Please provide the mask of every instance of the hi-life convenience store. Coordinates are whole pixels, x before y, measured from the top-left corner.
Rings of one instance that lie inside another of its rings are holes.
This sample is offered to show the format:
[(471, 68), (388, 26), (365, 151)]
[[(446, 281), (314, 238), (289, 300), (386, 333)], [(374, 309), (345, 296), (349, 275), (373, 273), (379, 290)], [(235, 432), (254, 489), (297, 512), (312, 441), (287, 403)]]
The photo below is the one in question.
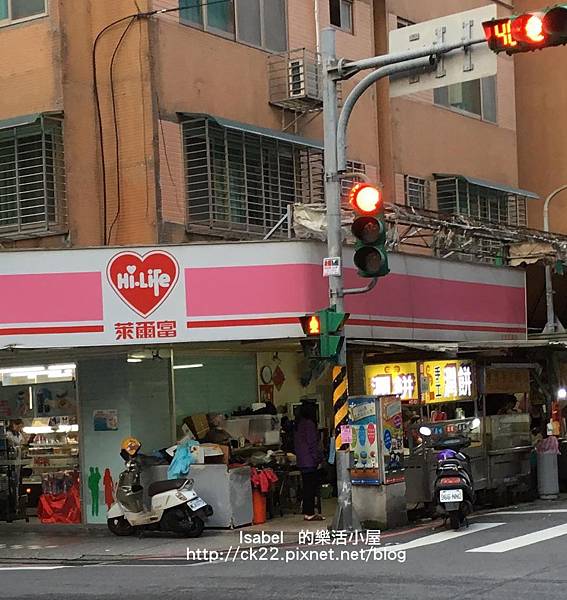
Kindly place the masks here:
[[(0, 272), (0, 420), (21, 416), (48, 432), (39, 434), (44, 443), (35, 450), (34, 469), (39, 476), (72, 467), (81, 474), (82, 522), (104, 523), (109, 481), (115, 481), (123, 465), (118, 453), (121, 440), (130, 434), (141, 438), (145, 451), (169, 446), (177, 437), (182, 418), (195, 413), (230, 412), (271, 396), (277, 407), (296, 404), (303, 396), (316, 400), (320, 407), (320, 428), (329, 428), (333, 420), (328, 379), (309, 372), (299, 341), (304, 338), (298, 317), (328, 305), (328, 281), (322, 276), (323, 244), (312, 241), (202, 244), (177, 246), (4, 252)], [(351, 313), (346, 335), (357, 340), (472, 341), (496, 339), (526, 339), (525, 277), (522, 271), (397, 254), (390, 255), (391, 273), (369, 294), (346, 297), (346, 310)], [(346, 286), (357, 287), (361, 283), (353, 269), (345, 269)], [(49, 443), (54, 430), (62, 443)], [(346, 249), (344, 263), (353, 263)]]

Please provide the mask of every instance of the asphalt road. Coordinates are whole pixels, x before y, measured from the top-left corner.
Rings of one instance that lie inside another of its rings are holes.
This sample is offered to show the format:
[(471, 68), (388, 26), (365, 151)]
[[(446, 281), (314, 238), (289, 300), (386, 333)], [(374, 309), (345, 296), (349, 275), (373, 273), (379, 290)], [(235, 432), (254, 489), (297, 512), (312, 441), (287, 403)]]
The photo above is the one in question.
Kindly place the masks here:
[(329, 544), (269, 549), (248, 557), (248, 550), (233, 548), (229, 556), (208, 556), (189, 561), (154, 560), (80, 564), (48, 563), (0, 564), (0, 598), (18, 599), (137, 598), (220, 600), (264, 600), (273, 598), (300, 599), (309, 598), (330, 600), (343, 597), (454, 600), (533, 600), (537, 598), (565, 598), (567, 588), (567, 509), (556, 509), (556, 513), (520, 510), (479, 516), (473, 519), (469, 528), (455, 533), (442, 528), (433, 530), (426, 528), (393, 537), (383, 537), (381, 546)]

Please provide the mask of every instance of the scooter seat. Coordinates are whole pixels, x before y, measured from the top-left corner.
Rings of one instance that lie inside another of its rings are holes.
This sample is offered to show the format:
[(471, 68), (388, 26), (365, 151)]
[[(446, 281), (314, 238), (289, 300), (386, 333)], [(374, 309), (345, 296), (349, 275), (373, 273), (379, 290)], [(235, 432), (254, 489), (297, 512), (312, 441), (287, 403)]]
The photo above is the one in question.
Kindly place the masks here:
[(185, 484), (187, 480), (183, 478), (178, 479), (158, 481), (151, 483), (148, 489), (148, 495), (151, 497), (157, 494), (172, 490), (179, 489)]

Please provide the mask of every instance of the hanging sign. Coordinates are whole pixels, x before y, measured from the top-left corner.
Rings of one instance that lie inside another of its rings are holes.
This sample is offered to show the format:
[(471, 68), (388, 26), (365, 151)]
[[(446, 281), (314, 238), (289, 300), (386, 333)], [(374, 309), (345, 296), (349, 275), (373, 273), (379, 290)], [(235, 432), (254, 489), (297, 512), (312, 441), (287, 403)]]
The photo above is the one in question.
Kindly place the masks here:
[(422, 389), (422, 398), (427, 403), (439, 403), (474, 399), (476, 393), (474, 363), (473, 361), (455, 360), (445, 361), (427, 361), (420, 365)]
[(418, 366), (414, 361), (409, 363), (396, 363), (373, 365), (365, 366), (366, 393), (378, 396), (389, 395), (397, 395), (404, 401), (411, 403), (419, 403), (418, 376)]

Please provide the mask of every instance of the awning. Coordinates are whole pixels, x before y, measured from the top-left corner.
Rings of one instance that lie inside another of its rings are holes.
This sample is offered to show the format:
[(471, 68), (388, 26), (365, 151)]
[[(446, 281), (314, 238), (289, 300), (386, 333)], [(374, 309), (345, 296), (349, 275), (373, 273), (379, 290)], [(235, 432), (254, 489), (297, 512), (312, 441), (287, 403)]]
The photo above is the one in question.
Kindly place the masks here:
[(272, 138), (302, 146), (323, 150), (323, 143), (318, 141), (280, 131), (231, 120), (203, 113), (179, 113), (181, 120), (188, 118), (206, 118), (211, 120), (220, 126), (229, 129)]
[(453, 178), (468, 182), (469, 184), (496, 190), (529, 198), (536, 199), (540, 198), (539, 194), (500, 183), (479, 179), (462, 175), (452, 174), (444, 174), (434, 173), (435, 178)]
[(41, 113), (35, 113), (27, 115), (21, 116), (10, 118), (11, 119), (0, 120), (0, 130), (21, 126), (33, 124), (41, 117)]
[(351, 346), (357, 346), (361, 347), (390, 349), (399, 348), (409, 350), (417, 350), (431, 352), (448, 353), (471, 352), (478, 352), (503, 349), (519, 349), (550, 348), (563, 351), (567, 350), (567, 336), (550, 338), (549, 336), (539, 338), (532, 335), (532, 339), (512, 340), (495, 340), (479, 342), (472, 341), (466, 342), (401, 342), (355, 339), (347, 338), (347, 344)]

